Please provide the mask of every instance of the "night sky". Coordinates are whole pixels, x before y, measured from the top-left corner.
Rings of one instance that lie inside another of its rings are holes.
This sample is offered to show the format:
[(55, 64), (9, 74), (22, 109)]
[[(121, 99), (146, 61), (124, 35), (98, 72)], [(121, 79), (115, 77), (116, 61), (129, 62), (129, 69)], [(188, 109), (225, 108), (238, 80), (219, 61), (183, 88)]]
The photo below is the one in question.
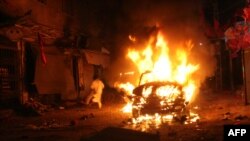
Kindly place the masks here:
[[(167, 38), (171, 41), (178, 41), (183, 39), (192, 38), (196, 39), (199, 38), (206, 38), (204, 34), (204, 24), (208, 24), (209, 26), (213, 26), (213, 20), (214, 18), (218, 19), (221, 27), (230, 25), (233, 22), (235, 13), (245, 6), (245, 0), (218, 0), (216, 4), (213, 0), (139, 0), (122, 0), (94, 1), (82, 1), (83, 5), (83, 12), (88, 12), (90, 17), (81, 19), (84, 26), (88, 27), (92, 34), (101, 38), (116, 47), (113, 51), (119, 52), (123, 45), (127, 46), (129, 34), (133, 34), (139, 37), (144, 38), (148, 34), (151, 28), (157, 25), (164, 31), (167, 33)], [(202, 12), (205, 19), (201, 22)]]
[[(241, 9), (245, 6), (245, 1), (241, 0), (218, 0), (218, 3), (213, 3), (212, 0), (182, 0), (178, 1), (172, 0), (158, 0), (154, 1), (150, 0), (135, 1), (129, 0), (121, 0), (116, 5), (115, 12), (110, 15), (114, 14), (111, 19), (112, 26), (105, 26), (112, 30), (102, 30), (106, 32), (112, 31), (113, 38), (114, 47), (112, 51), (116, 55), (114, 60), (115, 64), (113, 70), (119, 69), (119, 67), (124, 63), (121, 61), (125, 56), (127, 49), (131, 44), (129, 43), (128, 36), (130, 34), (135, 34), (138, 38), (142, 37), (142, 39), (149, 29), (156, 25), (159, 25), (160, 29), (163, 30), (168, 40), (170, 45), (191, 39), (195, 42), (204, 42), (208, 40), (208, 38), (205, 33), (206, 28), (203, 24), (213, 27), (214, 16), (218, 19), (221, 27), (225, 25), (230, 25), (234, 17), (235, 13)], [(209, 71), (206, 76), (210, 75), (214, 70), (210, 68), (215, 68), (214, 65), (213, 59), (208, 56), (206, 56), (209, 51), (209, 46), (206, 46), (206, 48), (197, 48), (196, 53), (195, 51), (196, 58), (203, 58), (206, 65), (203, 66), (205, 70)], [(202, 14), (204, 14), (204, 21), (201, 21)], [(216, 9), (219, 14), (215, 16), (215, 9)], [(215, 6), (212, 4), (218, 4)]]
[[(173, 42), (189, 38), (193, 39), (202, 40), (202, 38), (206, 38), (204, 34), (205, 28), (203, 24), (207, 24), (213, 27), (213, 20), (215, 16), (218, 20), (222, 28), (225, 25), (230, 25), (236, 12), (240, 9), (245, 6), (245, 0), (216, 0), (197, 0), (127, 0), (86, 0), (82, 1), (78, 1), (79, 5), (78, 9), (81, 9), (78, 15), (76, 16), (82, 29), (90, 38), (94, 37), (104, 41), (107, 47), (113, 52), (120, 52), (123, 48), (129, 44), (128, 35), (132, 34), (140, 38), (146, 38), (155, 26), (159, 26), (161, 30), (165, 32), (168, 39)], [(10, 20), (4, 15), (0, 14), (1, 19)], [(1, 25), (4, 25), (7, 21), (1, 20)], [(202, 12), (204, 17), (204, 21), (201, 21)], [(15, 11), (16, 17), (20, 16)], [(218, 15), (214, 13), (217, 11)]]
[[(242, 12), (241, 9), (246, 6), (246, 0), (218, 0), (218, 2), (216, 3), (212, 3), (213, 0), (204, 0), (202, 4), (203, 5), (203, 9), (206, 17), (207, 22), (211, 24), (212, 24), (213, 18), (216, 17), (219, 21), (219, 22), (222, 26), (226, 24), (231, 24), (233, 21), (236, 14)], [(215, 15), (216, 11), (218, 12), (218, 15)]]

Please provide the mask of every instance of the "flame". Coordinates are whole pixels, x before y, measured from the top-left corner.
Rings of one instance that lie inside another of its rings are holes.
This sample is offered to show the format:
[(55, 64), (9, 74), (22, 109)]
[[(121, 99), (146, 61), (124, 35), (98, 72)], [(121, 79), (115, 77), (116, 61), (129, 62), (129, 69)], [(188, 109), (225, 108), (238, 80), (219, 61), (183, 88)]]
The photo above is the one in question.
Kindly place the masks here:
[(129, 35), (128, 37), (130, 41), (135, 42), (136, 42), (136, 37), (132, 35)]
[[(143, 50), (138, 50), (129, 48), (127, 56), (136, 66), (137, 70), (140, 74), (144, 74), (140, 81), (140, 85), (150, 82), (170, 82), (174, 84), (176, 83), (182, 87), (182, 91), (175, 85), (170, 85), (162, 86), (156, 89), (155, 94), (163, 100), (159, 102), (161, 106), (168, 104), (167, 102), (172, 101), (178, 97), (182, 92), (184, 95), (185, 102), (190, 103), (194, 98), (197, 87), (195, 79), (193, 77), (194, 73), (199, 70), (199, 64), (193, 64), (189, 62), (189, 56), (190, 52), (193, 47), (192, 41), (188, 40), (183, 46), (177, 46), (172, 50), (170, 50), (168, 43), (160, 31), (155, 38), (151, 38), (148, 43)], [(160, 115), (157, 113), (154, 115), (146, 115), (133, 119), (133, 123), (140, 123), (143, 121), (147, 121), (151, 120), (158, 126), (160, 122), (165, 121), (170, 121), (176, 116), (170, 113), (165, 115)], [(139, 105), (142, 105), (146, 103), (146, 99), (152, 94), (153, 88), (149, 86), (142, 89), (142, 97), (139, 101)], [(133, 105), (130, 101), (123, 109), (124, 112), (131, 112), (132, 114)], [(193, 113), (189, 113), (190, 117), (190, 122), (193, 122), (199, 119), (198, 115)], [(127, 90), (128, 88), (121, 85), (118, 87), (122, 87)], [(133, 90), (129, 89), (128, 91), (132, 94)], [(128, 83), (124, 84), (128, 86)]]
[(141, 80), (141, 84), (149, 82), (159, 81), (163, 81), (176, 82), (183, 85), (185, 92), (185, 96), (187, 101), (191, 101), (195, 92), (196, 88), (195, 81), (192, 80), (192, 74), (199, 69), (199, 64), (194, 64), (188, 63), (189, 52), (193, 46), (191, 41), (186, 42), (186, 49), (183, 47), (179, 47), (176, 51), (175, 56), (171, 58), (170, 56), (169, 47), (167, 42), (164, 38), (163, 34), (159, 33), (157, 36), (157, 40), (155, 44), (151, 39), (148, 44), (144, 50), (138, 51), (133, 49), (129, 49), (127, 55), (130, 60), (135, 64), (140, 74), (141, 74), (149, 70), (152, 72), (146, 76)]
[(127, 105), (123, 107), (122, 110), (124, 113), (130, 113), (132, 110), (132, 104), (133, 103), (129, 102), (126, 104)]
[(114, 84), (114, 87), (119, 89), (121, 91), (125, 92), (125, 94), (130, 95), (133, 93), (134, 92), (132, 92), (135, 86), (132, 84), (128, 82), (125, 83), (121, 83), (117, 82)]

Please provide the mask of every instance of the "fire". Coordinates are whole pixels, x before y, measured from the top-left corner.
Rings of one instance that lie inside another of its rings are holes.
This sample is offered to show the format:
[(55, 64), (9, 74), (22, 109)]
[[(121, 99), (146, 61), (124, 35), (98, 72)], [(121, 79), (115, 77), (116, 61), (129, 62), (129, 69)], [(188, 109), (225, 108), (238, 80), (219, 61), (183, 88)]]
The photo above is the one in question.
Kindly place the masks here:
[(132, 110), (132, 105), (131, 100), (127, 97), (132, 96), (133, 96), (133, 89), (135, 88), (134, 85), (128, 82), (126, 83), (122, 83), (116, 82), (114, 85), (114, 87), (118, 89), (120, 91), (124, 92), (125, 95), (123, 97), (124, 101), (128, 103), (127, 104), (123, 109), (122, 111), (126, 113), (130, 113)]
[(128, 82), (124, 83), (120, 83), (116, 82), (114, 85), (114, 87), (118, 88), (119, 90), (125, 92), (126, 95), (130, 95), (134, 92), (132, 92), (134, 88), (134, 85)]
[[(150, 86), (145, 85), (142, 89), (141, 98), (137, 100), (136, 105), (132, 105), (134, 101), (130, 101), (123, 109), (124, 112), (128, 112), (132, 113), (134, 107), (136, 110), (144, 108), (144, 110), (156, 101), (159, 101), (159, 105), (166, 108), (160, 108), (160, 110), (164, 111), (172, 111), (168, 108), (176, 104), (176, 98), (180, 104), (179, 106), (181, 110), (186, 103), (190, 103), (194, 98), (194, 95), (197, 89), (197, 83), (193, 77), (194, 73), (199, 70), (199, 64), (193, 64), (189, 62), (189, 55), (193, 45), (191, 41), (186, 42), (183, 46), (176, 46), (172, 51), (162, 33), (159, 32), (155, 38), (151, 38), (148, 43), (143, 50), (128, 49), (127, 57), (135, 64), (137, 71), (141, 74), (143, 74), (139, 81), (140, 85), (148, 84), (152, 82), (159, 82), (159, 83), (154, 84), (158, 86)], [(133, 123), (136, 123), (144, 121), (152, 120), (158, 124), (159, 122), (172, 120), (175, 116), (175, 112), (171, 112), (168, 114), (156, 113), (152, 115), (145, 114), (147, 115), (136, 117), (138, 118), (133, 119)], [(126, 87), (120, 84), (118, 87), (126, 89), (132, 96), (133, 92), (134, 86), (128, 89), (128, 85), (133, 85), (129, 83), (125, 83)], [(190, 117), (190, 121), (199, 119), (198, 115), (193, 113), (189, 113)], [(169, 82), (169, 84), (161, 83), (160, 82)], [(154, 108), (158, 108), (158, 103), (157, 104)], [(159, 98), (154, 98), (157, 96)], [(147, 99), (150, 99), (148, 102)], [(184, 102), (182, 102), (184, 98)], [(151, 100), (151, 104), (149, 101)]]
[(176, 82), (183, 85), (185, 90), (185, 96), (187, 101), (191, 101), (195, 92), (196, 88), (195, 82), (192, 78), (192, 74), (199, 69), (199, 65), (198, 64), (194, 64), (188, 63), (188, 55), (190, 50), (193, 46), (190, 40), (188, 43), (187, 41), (185, 50), (184, 47), (180, 47), (180, 48), (176, 50), (176, 55), (175, 53), (174, 59), (171, 60), (168, 44), (165, 40), (163, 35), (160, 32), (157, 36), (157, 40), (155, 44), (154, 45), (152, 40), (150, 40), (147, 46), (144, 50), (140, 51), (135, 50), (133, 49), (129, 49), (127, 56), (131, 59), (136, 66), (140, 74), (141, 74), (149, 70), (152, 72), (144, 78), (141, 82), (142, 84), (144, 83), (156, 81), (163, 81)]
[(130, 41), (135, 42), (136, 42), (136, 40), (135, 36), (131, 35), (128, 36), (128, 37)]
[(132, 109), (132, 103), (130, 102), (128, 102), (127, 105), (122, 108), (122, 111), (125, 113), (131, 113)]

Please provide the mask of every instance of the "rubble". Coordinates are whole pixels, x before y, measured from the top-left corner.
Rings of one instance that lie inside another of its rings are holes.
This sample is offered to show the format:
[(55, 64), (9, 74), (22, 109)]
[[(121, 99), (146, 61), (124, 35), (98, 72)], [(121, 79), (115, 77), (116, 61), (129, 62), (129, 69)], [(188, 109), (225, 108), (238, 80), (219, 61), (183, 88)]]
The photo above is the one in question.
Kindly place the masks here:
[(230, 120), (232, 117), (232, 113), (228, 112), (227, 112), (223, 114), (223, 119), (221, 120)]
[(48, 111), (49, 110), (49, 106), (43, 104), (37, 101), (32, 98), (31, 98), (25, 103), (24, 103), (23, 107), (26, 113), (30, 114), (39, 115), (43, 115), (43, 113)]
[(30, 124), (26, 126), (29, 128), (35, 130), (49, 129), (53, 129), (64, 128), (72, 126), (77, 126), (79, 124), (80, 120), (85, 120), (90, 118), (94, 118), (94, 114), (92, 113), (84, 115), (82, 117), (78, 119), (73, 119), (69, 121), (71, 122), (67, 123), (62, 123), (55, 119), (47, 120), (43, 121), (42, 124), (38, 125)]
[(89, 113), (91, 114), (84, 115), (79, 119), (82, 120), (86, 120), (90, 118), (94, 118), (95, 117), (93, 113)]
[(50, 120), (46, 120), (42, 122), (43, 123), (37, 125), (33, 124), (29, 124), (25, 126), (29, 129), (36, 130), (40, 130), (53, 129), (57, 129), (62, 128), (69, 127), (69, 124), (65, 124), (61, 123), (58, 121), (54, 119)]
[(236, 122), (237, 121), (239, 121), (243, 120), (248, 119), (248, 117), (244, 115), (245, 116), (241, 115), (239, 115), (235, 117)]
[(222, 120), (231, 120), (240, 121), (244, 120), (249, 119), (248, 116), (239, 114), (239, 115), (234, 116), (234, 114), (230, 112), (227, 112), (223, 114), (223, 116)]
[(77, 124), (81, 121), (79, 120), (86, 120), (92, 118), (94, 118), (95, 117), (93, 113), (89, 113), (91, 114), (86, 114), (82, 116), (78, 119), (74, 119), (70, 121), (70, 126), (74, 126), (79, 125)]

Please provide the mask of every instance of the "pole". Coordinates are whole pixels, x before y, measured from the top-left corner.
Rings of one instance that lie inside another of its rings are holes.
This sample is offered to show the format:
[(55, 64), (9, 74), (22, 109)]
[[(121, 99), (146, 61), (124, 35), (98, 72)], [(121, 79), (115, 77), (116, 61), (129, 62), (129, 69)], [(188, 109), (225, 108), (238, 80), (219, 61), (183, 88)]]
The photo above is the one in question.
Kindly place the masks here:
[(246, 73), (245, 69), (246, 71), (245, 64), (246, 64), (245, 55), (246, 51), (244, 50), (242, 50), (242, 59), (241, 57), (242, 61), (242, 67), (243, 73), (242, 72), (243, 76), (244, 91), (244, 99), (245, 105), (248, 105), (248, 97), (247, 99), (248, 96), (247, 92), (247, 88), (246, 84), (247, 86), (246, 77)]

